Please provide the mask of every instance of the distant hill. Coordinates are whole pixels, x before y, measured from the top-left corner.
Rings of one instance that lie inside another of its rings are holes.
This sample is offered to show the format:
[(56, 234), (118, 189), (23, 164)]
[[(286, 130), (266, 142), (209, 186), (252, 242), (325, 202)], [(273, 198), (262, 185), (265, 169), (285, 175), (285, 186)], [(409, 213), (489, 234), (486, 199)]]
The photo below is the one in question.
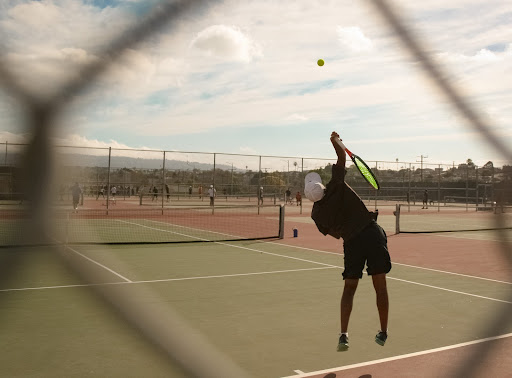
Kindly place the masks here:
[[(118, 156), (111, 156), (111, 168), (114, 169), (124, 168), (147, 169), (162, 169), (162, 159), (154, 159), (138, 158)], [(100, 156), (76, 154), (61, 154), (59, 160), (61, 157), (67, 166), (88, 167), (108, 167), (108, 156)], [(195, 169), (204, 170), (209, 170), (213, 169), (213, 164), (178, 160), (170, 160), (166, 159), (165, 164), (165, 168), (171, 170), (191, 170)], [(216, 164), (216, 169), (231, 170), (231, 166), (219, 164)]]
[[(108, 167), (108, 155), (104, 156), (77, 154), (70, 153), (70, 154), (63, 153), (58, 156), (59, 162), (67, 166), (86, 167)], [(162, 169), (162, 159), (154, 159), (138, 158), (122, 156), (111, 156), (111, 168), (115, 169), (124, 168), (149, 169)], [(179, 160), (172, 160), (166, 159), (166, 169), (173, 170), (191, 170), (195, 169), (204, 170), (209, 170), (213, 169), (213, 164)], [(6, 165), (15, 165), (20, 159), (21, 155), (17, 153), (10, 153), (5, 161)], [(216, 164), (216, 169), (231, 170), (231, 165), (220, 164)], [(234, 171), (240, 170), (235, 167)]]

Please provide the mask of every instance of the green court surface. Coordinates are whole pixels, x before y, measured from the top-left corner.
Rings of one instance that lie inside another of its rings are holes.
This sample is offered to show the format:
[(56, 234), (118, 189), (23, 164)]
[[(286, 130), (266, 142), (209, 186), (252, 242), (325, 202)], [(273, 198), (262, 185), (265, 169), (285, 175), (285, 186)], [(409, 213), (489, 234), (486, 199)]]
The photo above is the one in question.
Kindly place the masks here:
[[(147, 342), (140, 332), (128, 326), (111, 306), (94, 294), (93, 288), (113, 287), (126, 297), (135, 314), (137, 308), (152, 308), (156, 305), (173, 309), (217, 348), (254, 377), (274, 377), (293, 376), (295, 371), (315, 371), (396, 356), (496, 336), (488, 334), (485, 325), (495, 320), (496, 314), (511, 309), (512, 285), (508, 283), (395, 264), (389, 276), (390, 308), (390, 336), (384, 348), (372, 341), (379, 326), (371, 279), (364, 277), (359, 286), (350, 323), (350, 353), (337, 353), (336, 348), (339, 326), (339, 301), (343, 283), (341, 277), (343, 259), (341, 255), (269, 242), (229, 242), (217, 243), (140, 246), (78, 246), (54, 248), (0, 249), (1, 266), (11, 266), (2, 276), (0, 295), (2, 310), (2, 353), (0, 357), (1, 376), (19, 377), (30, 376), (123, 376), (180, 377), (185, 375)], [(95, 282), (87, 282), (70, 270), (67, 263), (78, 265), (94, 278)], [(512, 333), (512, 323), (500, 325), (500, 334)], [(150, 292), (147, 296), (140, 294), (140, 287)], [(201, 359), (204, 351), (198, 349), (196, 358)]]

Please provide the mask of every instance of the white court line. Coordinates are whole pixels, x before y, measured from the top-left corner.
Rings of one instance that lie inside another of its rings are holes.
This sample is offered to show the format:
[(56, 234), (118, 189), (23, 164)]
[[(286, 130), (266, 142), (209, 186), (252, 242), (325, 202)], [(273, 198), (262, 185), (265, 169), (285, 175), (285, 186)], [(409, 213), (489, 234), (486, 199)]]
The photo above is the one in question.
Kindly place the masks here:
[(320, 253), (336, 255), (339, 256), (343, 256), (343, 253), (334, 252), (326, 251), (310, 248), (299, 246), (291, 245), (283, 243), (275, 242), (265, 241), (261, 240), (263, 241), (256, 241), (260, 243), (271, 244), (282, 246), (286, 246), (298, 249), (306, 250)]
[[(110, 271), (120, 277), (124, 278), (125, 282), (99, 284), (71, 285), (65, 285), (34, 288), (1, 289), (0, 292), (15, 291), (62, 288), (75, 287), (98, 286), (105, 285), (122, 284), (131, 283), (129, 284), (166, 282), (192, 280), (200, 279), (223, 278), (241, 276), (246, 276), (268, 274), (303, 271), (318, 270), (332, 268), (342, 268), (339, 266), (313, 262), (313, 261), (291, 257), (244, 247), (223, 243), (216, 243), (232, 247), (239, 248), (281, 257), (295, 259), (302, 261), (315, 263), (325, 266), (314, 268), (306, 268), (291, 270), (272, 271), (266, 272), (245, 273), (226, 275), (202, 276), (165, 279), (155, 280), (131, 281), (110, 269), (92, 260), (78, 252), (68, 247), (72, 251)], [(388, 276), (387, 278), (391, 280), (395, 280), (417, 285), (459, 294), (466, 295), (488, 300), (511, 304), (512, 302), (497, 299), (449, 289), (401, 279)]]
[[(220, 242), (214, 242), (214, 243), (231, 247), (236, 248), (252, 251), (285, 258), (307, 262), (311, 263), (335, 268), (343, 268), (340, 266), (330, 264), (320, 263), (315, 261), (293, 257), (269, 252), (263, 251), (256, 249), (241, 246)], [(512, 302), (502, 300), (459, 291), (457, 291), (441, 287), (434, 286), (412, 281), (409, 281), (392, 277), (393, 276), (387, 276), (388, 279), (400, 281), (445, 291), (466, 295), (488, 300), (501, 302), (503, 303), (512, 304)], [(161, 231), (174, 233), (176, 232), (165, 230), (158, 229), (152, 227), (126, 221), (121, 222), (137, 225), (143, 227)], [(192, 238), (200, 240), (208, 240), (202, 238), (185, 235)]]
[[(465, 234), (462, 232), (458, 233), (453, 233), (450, 235), (446, 234), (442, 234), (436, 235), (434, 236), (442, 237), (460, 239), (465, 239), (483, 241), (503, 242), (504, 241), (508, 242), (512, 240), (510, 237), (505, 238), (505, 240), (503, 239), (487, 238), (488, 237), (480, 238), (475, 236), (477, 235), (473, 235)], [(494, 232), (495, 234), (495, 230), (493, 230)]]
[(174, 278), (154, 280), (144, 280), (138, 281), (118, 282), (105, 283), (89, 284), (82, 284), (64, 285), (40, 287), (15, 288), (9, 289), (0, 289), (0, 292), (22, 291), (51, 289), (70, 288), (80, 287), (103, 286), (112, 285), (148, 283), (169, 282), (176, 281), (197, 280), (201, 279), (222, 278), (245, 276), (260, 275), (295, 272), (329, 269), (333, 269), (338, 267), (316, 267), (314, 268), (309, 268), (286, 270), (272, 271), (262, 272), (244, 273), (224, 275), (199, 276), (193, 277)]
[[(214, 242), (214, 243), (227, 246), (266, 254), (285, 258), (307, 262), (332, 268), (343, 268), (336, 265), (321, 263), (315, 261), (277, 254), (256, 249), (220, 242)], [(412, 281), (409, 281), (388, 276), (388, 279), (400, 281), (436, 289), (479, 298), (511, 304), (512, 302), (487, 297), (449, 289), (420, 283)], [(99, 265), (117, 275), (130, 283), (146, 283), (179, 280), (185, 280), (190, 278), (159, 280), (150, 280), (133, 282), (104, 266), (85, 256), (69, 247), (68, 248), (74, 252)], [(142, 227), (153, 229), (161, 231), (174, 233), (174, 232), (155, 228), (126, 221), (120, 221), (125, 223), (132, 224)], [(201, 240), (208, 240), (197, 237), (192, 237), (188, 235), (184, 235), (189, 237)], [(211, 276), (206, 278), (219, 278), (225, 276)], [(243, 275), (253, 275), (258, 273), (253, 273), (251, 274), (240, 274)], [(1, 291), (8, 291), (10, 289), (0, 290)], [(34, 290), (34, 288), (28, 288), (28, 289)], [(195, 280), (199, 278), (191, 278)], [(97, 286), (97, 283), (92, 285)]]
[[(512, 285), (512, 282), (503, 281), (482, 277), (470, 275), (441, 270), (430, 268), (401, 263), (399, 263), (392, 261), (392, 264), (395, 265), (403, 266), (422, 270), (426, 270), (441, 273), (460, 276), (466, 277), (474, 279), (484, 280), (493, 282), (505, 284)], [(338, 253), (308, 248), (286, 244), (284, 243), (265, 241), (258, 241), (261, 243), (279, 245), (284, 245), (288, 247), (300, 249), (308, 250), (321, 253), (337, 255), (343, 256), (343, 253)]]
[(72, 248), (68, 246), (65, 246), (66, 248), (93, 263), (112, 273), (118, 277), (122, 279), (127, 282), (132, 282), (132, 281), (120, 274), (102, 264), (88, 257)]
[(243, 273), (239, 273), (223, 275), (198, 276), (194, 277), (173, 278), (165, 279), (153, 280), (137, 281), (132, 283), (151, 283), (166, 282), (179, 281), (194, 280), (216, 278), (220, 278), (237, 277), (246, 276), (261, 275), (281, 273), (308, 271), (328, 269), (334, 269), (338, 267), (318, 267), (316, 268), (311, 268), (295, 269), (287, 270), (271, 271), (261, 272)]
[[(447, 274), (455, 275), (470, 278), (483, 280), (500, 283), (512, 285), (512, 282), (503, 281), (482, 277), (440, 270), (436, 269), (417, 266), (402, 263), (392, 262), (394, 266), (395, 265), (404, 266), (424, 270)], [(299, 246), (291, 245), (284, 243), (265, 241), (261, 240), (261, 241), (256, 240), (257, 243), (270, 244), (281, 246), (285, 246), (297, 249), (311, 251), (319, 253), (328, 254), (334, 255), (342, 257), (344, 253), (333, 252), (310, 248)], [(227, 236), (236, 237), (236, 236), (224, 233), (208, 231), (214, 233)], [(178, 225), (178, 227), (190, 229), (198, 231), (193, 228)], [(192, 238), (196, 238), (189, 235), (182, 234), (178, 234), (180, 235)], [(160, 221), (149, 220), (150, 222), (161, 223), (165, 223)], [(164, 230), (160, 230), (168, 232), (175, 233), (177, 232)], [(132, 224), (147, 227), (136, 223), (130, 223)], [(200, 239), (203, 240), (208, 241), (210, 240), (204, 239)]]
[(430, 285), (416, 282), (402, 279), (400, 279), (388, 276), (387, 278), (399, 281), (413, 284), (427, 287), (436, 289), (450, 292), (460, 294), (462, 294), (475, 297), (489, 300), (494, 301), (510, 304), (512, 304), (512, 302), (493, 298), (468, 293), (449, 289)]
[(89, 287), (102, 286), (126, 284), (131, 284), (137, 282), (128, 282), (123, 281), (123, 282), (100, 283), (94, 284), (83, 284), (61, 285), (52, 286), (34, 287), (17, 288), (5, 289), (0, 289), (0, 292), (10, 292), (21, 291), (42, 290), (55, 289), (72, 288)]
[(184, 236), (194, 239), (211, 242), (217, 244), (231, 247), (241, 249), (257, 252), (269, 255), (272, 255), (285, 258), (306, 262), (310, 263), (324, 266), (341, 268), (340, 266), (329, 264), (319, 262), (305, 259), (273, 253), (256, 249), (230, 244), (224, 242), (214, 241), (207, 239), (192, 236), (179, 233), (172, 231), (160, 229), (136, 223), (125, 221), (121, 222), (136, 225), (142, 227), (160, 231), (167, 232)]
[(411, 265), (400, 263), (396, 263), (392, 262), (392, 264), (414, 268), (431, 271), (441, 273), (460, 276), (470, 278), (484, 280), (499, 283), (510, 285), (512, 285), (512, 282), (502, 281), (488, 278), (469, 275), (458, 273), (446, 271), (435, 269), (422, 267)]
[(306, 378), (315, 375), (319, 375), (327, 373), (331, 373), (339, 371), (374, 365), (381, 363), (394, 361), (429, 354), (463, 347), (496, 340), (507, 338), (512, 336), (512, 333), (508, 333), (503, 335), (481, 339), (473, 341), (462, 343), (452, 345), (433, 349), (396, 356), (387, 358), (360, 363), (322, 370), (306, 373), (299, 373), (298, 375), (294, 375), (280, 378)]

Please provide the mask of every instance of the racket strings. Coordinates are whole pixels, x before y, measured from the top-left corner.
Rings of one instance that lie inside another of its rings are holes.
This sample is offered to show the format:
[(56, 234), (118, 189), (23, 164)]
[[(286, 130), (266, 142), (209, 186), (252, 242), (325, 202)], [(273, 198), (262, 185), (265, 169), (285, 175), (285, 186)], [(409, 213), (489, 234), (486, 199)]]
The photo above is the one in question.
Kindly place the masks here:
[(379, 188), (378, 182), (369, 168), (363, 161), (356, 157), (355, 158), (355, 163), (357, 167), (363, 176), (375, 189)]

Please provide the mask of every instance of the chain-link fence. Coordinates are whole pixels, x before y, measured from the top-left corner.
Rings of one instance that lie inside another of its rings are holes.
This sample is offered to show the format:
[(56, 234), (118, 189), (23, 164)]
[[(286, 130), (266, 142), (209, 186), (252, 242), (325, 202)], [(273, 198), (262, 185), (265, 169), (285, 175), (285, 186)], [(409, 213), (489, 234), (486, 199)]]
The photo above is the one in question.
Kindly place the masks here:
[[(79, 78), (64, 84), (56, 94), (42, 98), (23, 89), (4, 64), (0, 61), (0, 76), (4, 91), (23, 105), (26, 111), (27, 128), (31, 133), (31, 141), (27, 146), (4, 143), (4, 153), (0, 185), (2, 200), (25, 205), (30, 213), (31, 224), (23, 230), (27, 238), (37, 239), (46, 229), (48, 205), (68, 200), (70, 185), (77, 181), (82, 186), (85, 199), (106, 201), (105, 206), (111, 206), (111, 199), (133, 201), (136, 207), (147, 204), (165, 206), (167, 201), (201, 200), (211, 185), (228, 201), (258, 201), (262, 194), (263, 201), (281, 201), (289, 188), (292, 193), (301, 190), (304, 173), (316, 169), (326, 181), (329, 177), (328, 159), (296, 158), (213, 154), (61, 147), (53, 147), (50, 142), (57, 118), (69, 105), (69, 101), (84, 90), (108, 68), (114, 58), (123, 51), (150, 37), (162, 27), (183, 18), (187, 13), (217, 3), (213, 1), (179, 1), (163, 2), (145, 19), (111, 43), (98, 59), (83, 69)], [(495, 202), (510, 203), (510, 198), (503, 179), (509, 173), (494, 167), (453, 166), (392, 162), (367, 162), (379, 178), (383, 190), (376, 192), (367, 187), (354, 169), (348, 168), (348, 181), (364, 199), (377, 205), (381, 202), (405, 202), (412, 207), (422, 200), (424, 191), (428, 190), (428, 201), (439, 208), (453, 204), (470, 208), (486, 207)], [(182, 367), (186, 375), (200, 376), (241, 377), (245, 374), (195, 335), (169, 308), (161, 309), (160, 313), (167, 313), (165, 320), (142, 308), (134, 308), (127, 295), (110, 288), (98, 288), (98, 294), (110, 306), (120, 313), (125, 321), (137, 329), (154, 345)], [(401, 42), (406, 52), (412, 55), (442, 94), (468, 121), (469, 127), (478, 132), (482, 142), (490, 145), (508, 161), (512, 161), (511, 151), (491, 130), (490, 126), (454, 87), (388, 1), (369, 1)], [(451, 375), (465, 377), (474, 376), (478, 366), (493, 350), (483, 345)], [(13, 254), (3, 263), (0, 274), (6, 281), (24, 263), (23, 254)], [(495, 326), (510, 322), (509, 310), (496, 315), (494, 323), (481, 326), (488, 328), (487, 334), (498, 334)], [(94, 274), (83, 266), (73, 266), (75, 273), (94, 283)], [(510, 265), (510, 244), (498, 231), (497, 236), (502, 242), (504, 260)]]
[[(304, 195), (304, 175), (311, 171), (318, 172), (326, 184), (331, 179), (331, 166), (337, 162), (333, 159), (192, 152), (60, 146), (55, 148), (59, 168), (53, 189), (53, 199), (57, 204), (70, 205), (71, 187), (77, 182), (82, 190), (82, 201), (104, 201), (107, 208), (112, 206), (114, 200), (142, 206), (199, 205), (208, 205), (208, 189), (213, 186), (216, 192), (216, 205), (229, 204), (280, 204), (293, 203), (297, 193)], [(369, 186), (354, 165), (347, 162), (346, 181), (368, 205), (376, 207), (393, 206), (398, 203), (406, 205), (408, 210), (415, 206), (430, 206), (441, 210), (448, 207), (461, 207), (467, 210), (494, 210), (497, 205), (510, 206), (512, 199), (505, 187), (512, 178), (512, 171), (508, 166), (495, 168), (491, 161), (482, 167), (476, 166), (471, 162), (446, 164), (414, 163), (395, 160), (395, 162), (377, 161), (367, 161), (381, 183), (378, 191)], [(0, 184), (0, 199), (6, 203), (19, 204), (22, 200), (22, 185), (18, 162), (20, 153), (27, 145), (5, 143), (0, 143), (5, 155)]]

